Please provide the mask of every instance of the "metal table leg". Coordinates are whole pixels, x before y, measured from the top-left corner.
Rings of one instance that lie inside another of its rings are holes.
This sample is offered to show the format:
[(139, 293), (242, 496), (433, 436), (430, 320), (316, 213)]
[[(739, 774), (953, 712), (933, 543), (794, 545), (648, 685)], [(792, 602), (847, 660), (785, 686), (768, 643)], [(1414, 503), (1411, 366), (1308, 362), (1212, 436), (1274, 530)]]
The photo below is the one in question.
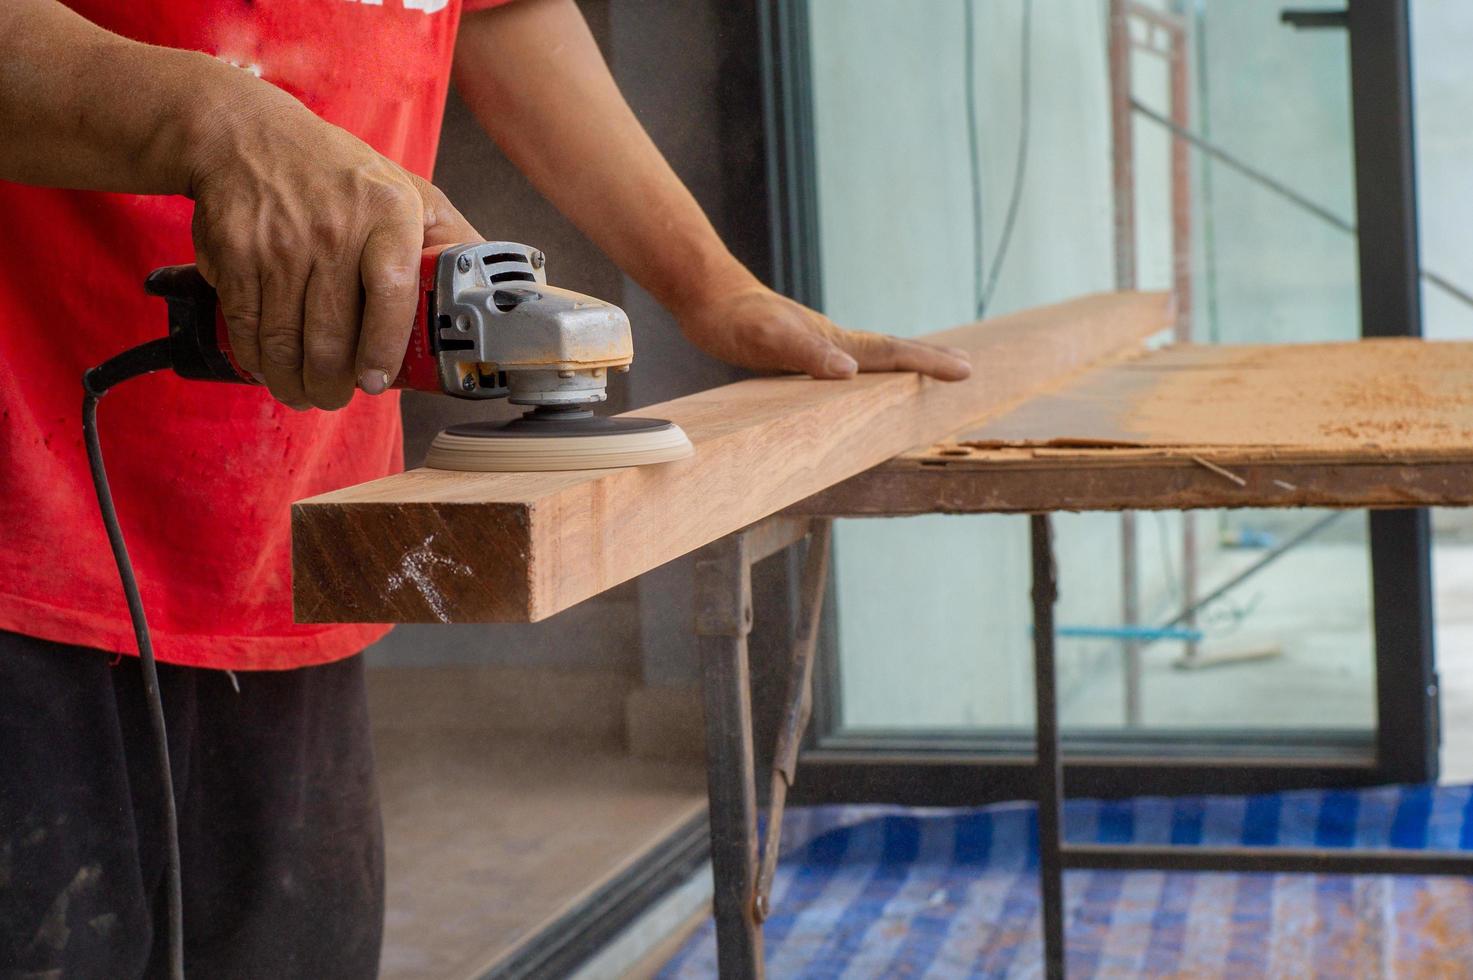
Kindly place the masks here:
[(783, 712), (774, 750), (765, 837), (763, 841), (755, 898), (758, 922), (765, 921), (771, 911), (770, 895), (780, 851), (782, 820), (788, 789), (793, 785), (802, 737), (810, 718), (812, 705), (812, 676), (828, 568), (832, 521), (818, 518), (812, 523), (800, 588), (800, 611), (790, 664)]
[(1063, 794), (1056, 692), (1054, 607), (1058, 593), (1050, 520), (1047, 515), (1031, 516), (1031, 543), (1033, 570), (1032, 590), (1036, 713), (1036, 769), (1038, 781), (1038, 824), (1044, 972), (1052, 980), (1065, 978), (1066, 939), (1064, 918), (1061, 810)]
[(739, 532), (706, 547), (697, 557), (695, 577), (696, 630), (703, 680), (712, 867), (714, 883), (713, 909), (716, 923), (719, 973), (724, 980), (744, 980), (763, 977), (762, 933), (756, 918), (755, 898), (758, 844), (747, 638), (753, 621), (748, 544), (745, 534)]
[[(715, 915), (720, 976), (726, 980), (763, 977), (762, 923), (769, 911), (769, 894), (775, 870), (786, 791), (793, 782), (801, 738), (810, 713), (812, 668), (827, 571), (831, 521), (774, 517), (703, 548), (696, 560), (696, 631), (702, 665)], [(777, 735), (767, 833), (759, 864), (749, 666), (747, 641), (753, 617), (750, 571), (752, 564), (807, 538), (810, 542), (800, 591), (801, 613), (790, 662), (782, 725)]]

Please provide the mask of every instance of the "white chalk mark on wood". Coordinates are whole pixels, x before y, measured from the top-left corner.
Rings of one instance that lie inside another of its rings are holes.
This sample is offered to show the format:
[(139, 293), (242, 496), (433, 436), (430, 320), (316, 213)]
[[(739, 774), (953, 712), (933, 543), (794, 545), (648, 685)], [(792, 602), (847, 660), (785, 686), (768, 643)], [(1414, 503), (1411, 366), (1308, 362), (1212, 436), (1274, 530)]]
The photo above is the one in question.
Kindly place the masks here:
[(472, 569), (464, 564), (437, 554), (432, 549), (435, 534), (429, 534), (420, 546), (406, 553), (401, 560), (399, 568), (388, 577), (385, 598), (409, 584), (413, 586), (439, 621), (446, 624), (451, 621), (447, 610), (444, 596), (432, 581), (433, 571), (438, 568), (448, 569), (454, 574), (462, 576), (474, 575)]

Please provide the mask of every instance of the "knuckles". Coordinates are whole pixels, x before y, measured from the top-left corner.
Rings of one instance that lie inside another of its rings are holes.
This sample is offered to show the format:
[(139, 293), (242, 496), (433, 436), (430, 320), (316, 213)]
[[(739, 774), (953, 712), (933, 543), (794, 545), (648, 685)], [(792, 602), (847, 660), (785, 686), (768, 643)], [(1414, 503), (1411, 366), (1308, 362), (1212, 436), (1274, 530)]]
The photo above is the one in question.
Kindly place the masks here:
[(391, 300), (401, 299), (413, 293), (416, 286), (417, 270), (413, 267), (397, 265), (381, 265), (364, 272), (364, 291), (367, 296), (378, 299)]
[(309, 373), (325, 376), (345, 373), (351, 365), (351, 349), (335, 336), (323, 336), (323, 330), (309, 328), (304, 337), (302, 354), (304, 366)]
[(300, 369), (302, 360), (302, 352), (300, 343), (295, 335), (286, 333), (262, 332), (258, 338), (261, 360), (265, 366), (295, 371)]

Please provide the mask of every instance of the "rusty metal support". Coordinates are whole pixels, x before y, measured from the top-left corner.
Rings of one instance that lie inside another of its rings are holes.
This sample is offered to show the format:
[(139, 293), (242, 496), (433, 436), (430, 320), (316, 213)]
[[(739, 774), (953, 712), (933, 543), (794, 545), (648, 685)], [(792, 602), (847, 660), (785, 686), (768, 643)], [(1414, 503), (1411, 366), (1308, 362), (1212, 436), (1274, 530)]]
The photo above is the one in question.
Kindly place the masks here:
[(788, 789), (793, 785), (800, 746), (812, 710), (812, 675), (828, 571), (832, 522), (828, 519), (815, 519), (811, 527), (800, 587), (799, 619), (790, 664), (782, 717), (774, 753), (766, 825), (756, 886), (755, 910), (758, 922), (765, 921), (770, 911), (770, 895), (780, 849), (782, 818)]
[[(1114, 233), (1115, 283), (1118, 290), (1133, 290), (1137, 284), (1137, 267), (1133, 113), (1131, 105), (1132, 61), (1131, 17), (1134, 5), (1127, 0), (1108, 0), (1108, 50)], [(1138, 547), (1135, 515), (1126, 511), (1120, 518), (1121, 623), (1127, 627), (1139, 625)], [(1139, 724), (1140, 710), (1141, 645), (1138, 640), (1124, 640), (1122, 663), (1124, 695), (1124, 719), (1127, 728)]]
[(1109, 0), (1108, 55), (1111, 116), (1111, 132), (1115, 275), (1116, 289), (1127, 290), (1136, 288), (1135, 212), (1133, 132), (1131, 103), (1131, 43), (1129, 17), (1126, 0)]
[(1065, 976), (1066, 940), (1064, 917), (1062, 835), (1063, 769), (1061, 755), (1055, 667), (1055, 606), (1057, 599), (1057, 579), (1050, 519), (1046, 513), (1031, 516), (1032, 589), (1035, 686), (1036, 770), (1039, 785), (1037, 811), (1044, 975), (1051, 980), (1062, 980)]
[[(695, 628), (702, 666), (713, 881), (713, 910), (716, 924), (718, 970), (722, 980), (756, 980), (764, 975), (761, 922), (767, 917), (787, 790), (793, 782), (802, 735), (810, 716), (812, 672), (826, 581), (832, 520), (778, 517), (754, 524), (699, 551), (695, 567)], [(748, 647), (753, 619), (751, 565), (806, 538), (810, 539), (800, 589), (800, 616), (790, 664), (784, 712), (777, 739), (766, 842), (762, 844), (760, 865)]]
[(723, 980), (754, 980), (763, 976), (763, 937), (754, 911), (757, 861), (757, 818), (751, 714), (748, 642), (753, 617), (748, 541), (741, 531), (705, 547), (698, 555), (695, 566), (695, 630), (702, 667), (712, 867), (714, 884), (713, 906), (717, 935), (718, 969)]
[[(1190, 145), (1174, 134), (1170, 143), (1171, 235), (1173, 290), (1176, 306), (1175, 340), (1180, 344), (1193, 341), (1192, 197)], [(1169, 17), (1164, 29), (1169, 39), (1169, 111), (1172, 121), (1182, 130), (1191, 130), (1189, 39), (1185, 18)], [(1183, 607), (1192, 607), (1196, 601), (1198, 586), (1197, 522), (1195, 514), (1187, 510), (1181, 514), (1181, 587)], [(1187, 661), (1194, 661), (1200, 654), (1200, 643), (1193, 641), (1186, 643), (1184, 656)], [(1192, 615), (1184, 625), (1195, 628), (1196, 618)], [(1136, 719), (1140, 721), (1138, 705)]]
[[(1133, 53), (1141, 50), (1164, 58), (1169, 66), (1169, 116), (1180, 130), (1190, 130), (1190, 52), (1188, 21), (1183, 17), (1130, 0), (1109, 0), (1109, 66), (1115, 230), (1116, 287), (1129, 290), (1137, 287), (1136, 204), (1132, 97)], [(1192, 196), (1189, 144), (1174, 135), (1169, 148), (1172, 284), (1176, 308), (1175, 341), (1188, 343), (1192, 338)], [(1130, 626), (1140, 625), (1137, 520), (1127, 512), (1121, 519), (1122, 624)], [(1138, 640), (1126, 640), (1123, 646), (1122, 673), (1125, 728), (1142, 725), (1143, 647)], [(1183, 512), (1181, 538), (1183, 606), (1193, 605), (1197, 590), (1197, 524), (1194, 514)], [(1144, 44), (1132, 39), (1132, 23), (1145, 25), (1147, 33)], [(1185, 661), (1194, 661), (1199, 652), (1197, 643), (1190, 642), (1185, 651)]]

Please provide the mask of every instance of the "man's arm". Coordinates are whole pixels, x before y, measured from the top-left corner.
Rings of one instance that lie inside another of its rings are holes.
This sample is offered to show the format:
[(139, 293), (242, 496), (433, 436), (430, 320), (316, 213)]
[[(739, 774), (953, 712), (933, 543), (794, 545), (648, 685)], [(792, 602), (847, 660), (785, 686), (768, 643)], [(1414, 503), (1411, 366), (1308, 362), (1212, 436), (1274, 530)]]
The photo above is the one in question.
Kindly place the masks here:
[(275, 397), (294, 407), (338, 408), (350, 399), (355, 385), (379, 394), (398, 372), (415, 311), (420, 250), (425, 246), (480, 238), (436, 188), (388, 160), (348, 132), (322, 121), (291, 96), (250, 74), (206, 55), (141, 44), (104, 31), (53, 0), (6, 0), (0, 7), (0, 178), (41, 185), (113, 191), (186, 195), (195, 199), (194, 240), (199, 269), (217, 289), (239, 365), (261, 377)]
[(545, 195), (619, 265), (678, 317), (692, 342), (720, 359), (755, 369), (801, 371), (820, 378), (843, 378), (859, 370), (915, 370), (953, 381), (967, 376), (970, 369), (963, 353), (879, 334), (843, 330), (821, 315), (768, 290), (730, 254), (699, 207), (651, 141), (618, 90), (574, 0), (520, 0), (507, 6), (464, 17), (454, 60), (457, 90), (498, 145)]

